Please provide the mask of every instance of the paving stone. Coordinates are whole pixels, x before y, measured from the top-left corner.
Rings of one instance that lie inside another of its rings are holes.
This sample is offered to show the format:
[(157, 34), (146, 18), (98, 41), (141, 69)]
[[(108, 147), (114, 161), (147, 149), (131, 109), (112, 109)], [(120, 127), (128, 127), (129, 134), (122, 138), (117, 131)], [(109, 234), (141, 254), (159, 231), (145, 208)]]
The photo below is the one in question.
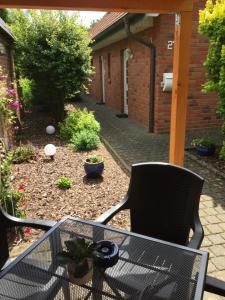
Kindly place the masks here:
[(223, 222), (225, 222), (225, 213), (223, 214), (219, 214), (217, 215), (219, 219)]
[(218, 213), (220, 214), (224, 214), (225, 213), (225, 209), (221, 206), (220, 205), (215, 208)]
[(199, 210), (199, 214), (200, 218), (203, 217), (207, 216), (207, 215), (204, 209), (203, 208)]
[(219, 225), (223, 230), (225, 233), (225, 222), (223, 223), (220, 222)]
[(207, 224), (216, 224), (221, 222), (222, 221), (218, 218), (216, 217), (218, 216), (213, 216), (215, 215), (211, 216), (205, 216), (205, 220), (209, 223)]
[(208, 208), (214, 208), (215, 206), (213, 200), (208, 200), (204, 202), (205, 206)]
[(204, 237), (202, 244), (202, 247), (207, 247), (212, 245), (212, 241), (209, 240), (208, 237)]
[(225, 254), (225, 246), (223, 245), (215, 245), (210, 247), (210, 251), (214, 253), (216, 257), (217, 256), (224, 256)]
[(215, 234), (223, 232), (223, 229), (217, 224), (209, 224), (211, 225), (206, 225), (207, 228), (210, 232)]
[(205, 208), (205, 211), (207, 215), (218, 215), (218, 213), (214, 208), (210, 207), (211, 208)]
[(225, 270), (221, 271), (217, 271), (212, 273), (211, 276), (215, 277), (221, 280), (225, 281)]
[[(225, 256), (222, 256), (218, 257), (214, 257), (212, 258), (212, 262), (216, 267), (218, 270), (223, 271), (221, 270), (225, 270)], [(224, 271), (224, 275), (225, 275), (225, 271)]]
[(203, 300), (221, 300), (225, 298), (217, 295), (215, 295), (211, 293), (205, 292), (203, 298)]
[(225, 244), (225, 239), (220, 235), (222, 234), (213, 234), (211, 235), (206, 236), (209, 238), (209, 239), (214, 245)]
[(211, 260), (208, 262), (207, 274), (209, 274), (213, 272), (217, 271), (217, 269), (215, 265), (213, 264)]

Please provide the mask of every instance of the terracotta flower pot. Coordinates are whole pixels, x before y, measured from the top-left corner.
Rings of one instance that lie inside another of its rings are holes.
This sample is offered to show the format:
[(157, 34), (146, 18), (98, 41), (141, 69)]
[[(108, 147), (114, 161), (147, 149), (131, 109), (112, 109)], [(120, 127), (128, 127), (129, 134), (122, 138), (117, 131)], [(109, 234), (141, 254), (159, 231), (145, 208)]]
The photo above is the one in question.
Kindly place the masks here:
[(82, 285), (88, 282), (92, 279), (93, 271), (93, 264), (92, 260), (87, 259), (78, 264), (74, 263), (70, 263), (66, 266), (68, 266), (68, 273), (70, 281), (78, 285)]

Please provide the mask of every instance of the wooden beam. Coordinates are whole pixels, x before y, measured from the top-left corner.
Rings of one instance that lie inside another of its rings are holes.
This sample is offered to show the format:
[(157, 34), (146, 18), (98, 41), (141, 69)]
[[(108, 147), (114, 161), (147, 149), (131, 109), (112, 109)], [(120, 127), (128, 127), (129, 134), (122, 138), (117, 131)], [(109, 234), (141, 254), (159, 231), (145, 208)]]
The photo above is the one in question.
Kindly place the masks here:
[(184, 11), (193, 11), (193, 0), (154, 0), (0, 0), (0, 8), (4, 7), (13, 8), (19, 8), (42, 9), (40, 8), (49, 9), (69, 9), (73, 10), (102, 11), (119, 11), (136, 12), (143, 13), (141, 12), (164, 13), (168, 13)]
[(170, 140), (170, 163), (179, 165), (183, 165), (184, 161), (185, 134), (186, 124), (187, 101), (188, 93), (189, 69), (190, 52), (190, 48), (192, 29), (192, 12), (182, 12), (176, 15), (174, 52), (173, 69), (173, 85), (172, 96), (171, 117)]

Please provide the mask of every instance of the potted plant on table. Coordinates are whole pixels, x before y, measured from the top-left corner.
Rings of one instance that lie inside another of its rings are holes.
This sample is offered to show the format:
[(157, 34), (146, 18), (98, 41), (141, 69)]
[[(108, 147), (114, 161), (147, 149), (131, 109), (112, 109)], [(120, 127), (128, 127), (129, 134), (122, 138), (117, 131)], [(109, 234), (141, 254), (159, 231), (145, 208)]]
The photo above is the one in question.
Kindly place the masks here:
[(93, 272), (93, 268), (92, 255), (93, 250), (91, 242), (88, 241), (83, 238), (75, 237), (75, 238), (65, 241), (66, 250), (61, 252), (57, 254), (57, 258), (60, 264), (67, 264), (68, 272), (69, 277), (70, 281), (78, 285), (84, 284), (91, 280)]
[(99, 155), (95, 155), (97, 156), (93, 156), (89, 157), (85, 160), (84, 167), (86, 173), (88, 177), (95, 178), (101, 176), (104, 169), (104, 164), (103, 157)]
[(193, 139), (191, 145), (194, 146), (198, 154), (202, 156), (212, 156), (215, 152), (215, 145), (210, 139), (204, 138), (195, 138), (197, 139)]

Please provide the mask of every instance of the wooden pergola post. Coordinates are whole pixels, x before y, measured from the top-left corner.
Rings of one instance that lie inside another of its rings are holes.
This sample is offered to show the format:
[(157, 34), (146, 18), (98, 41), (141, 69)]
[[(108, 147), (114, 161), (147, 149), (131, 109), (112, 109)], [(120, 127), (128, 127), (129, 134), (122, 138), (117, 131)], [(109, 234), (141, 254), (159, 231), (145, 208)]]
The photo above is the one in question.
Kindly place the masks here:
[(184, 161), (185, 132), (186, 124), (187, 99), (188, 95), (188, 78), (189, 68), (190, 46), (192, 27), (193, 0), (124, 0), (31, 0), (0, 0), (0, 8), (5, 7), (11, 8), (50, 9), (65, 9), (84, 10), (91, 11), (95, 10), (100, 11), (123, 11), (137, 13), (169, 13), (180, 12), (176, 15), (175, 34), (174, 59), (173, 72), (173, 87), (172, 94), (171, 117), (170, 140), (170, 149), (169, 162), (179, 165), (183, 165)]
[(183, 165), (184, 161), (185, 136), (187, 104), (189, 75), (190, 46), (191, 41), (192, 27), (192, 12), (182, 12), (176, 15), (175, 28), (174, 58), (173, 61), (173, 86), (172, 95), (171, 116), (170, 139), (170, 154), (169, 159), (170, 163), (179, 165)]

